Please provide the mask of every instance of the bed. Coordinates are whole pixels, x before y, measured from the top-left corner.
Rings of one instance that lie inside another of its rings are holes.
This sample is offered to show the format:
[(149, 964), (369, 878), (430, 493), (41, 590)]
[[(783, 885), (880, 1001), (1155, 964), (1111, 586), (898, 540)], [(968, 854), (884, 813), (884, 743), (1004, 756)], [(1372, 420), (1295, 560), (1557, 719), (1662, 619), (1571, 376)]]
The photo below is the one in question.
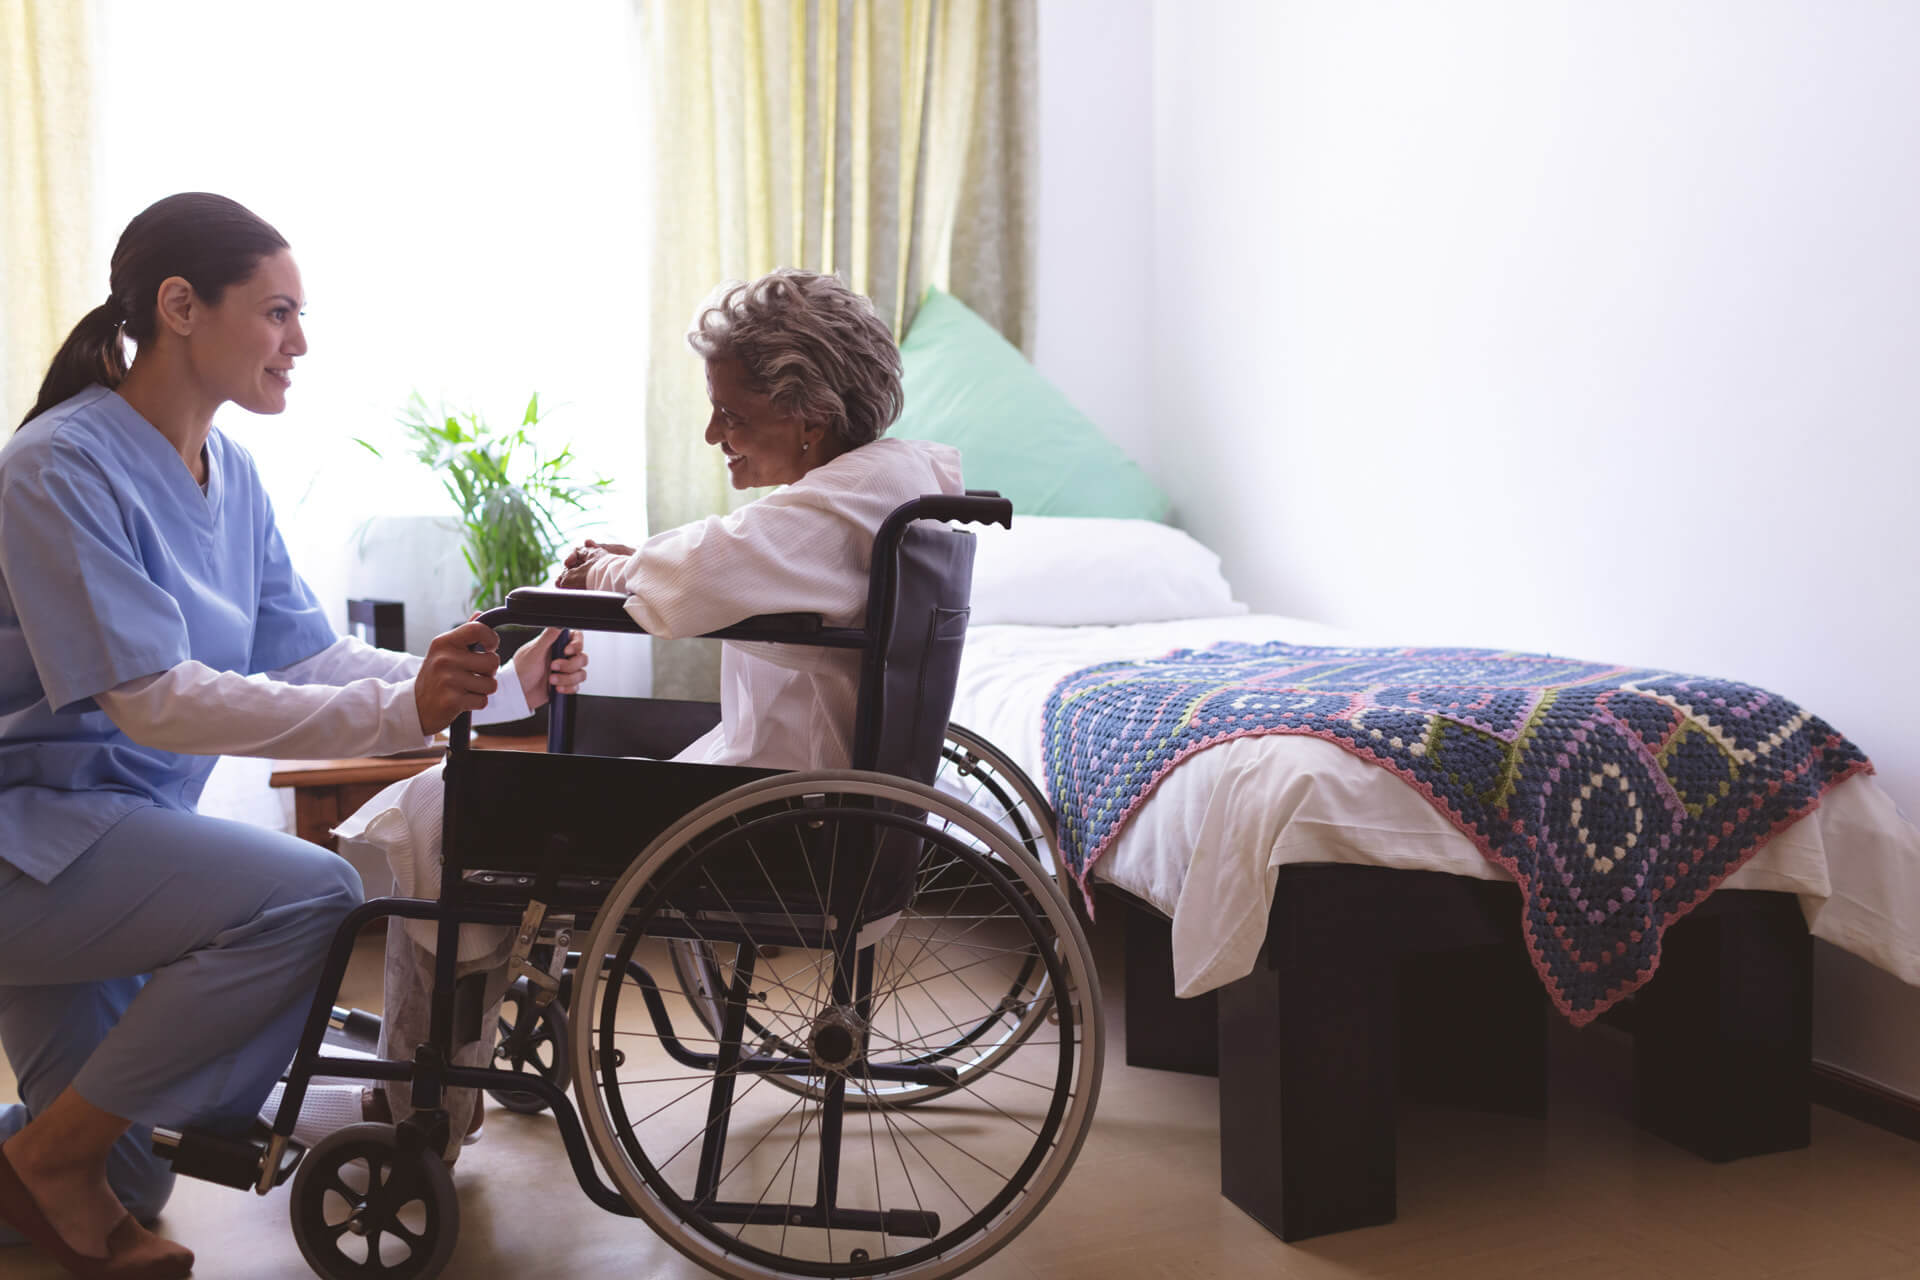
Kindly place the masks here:
[[(1393, 1093), (1415, 1047), (1438, 1054), (1412, 1073), (1427, 1094), (1508, 1111), (1543, 1108), (1547, 1005), (1519, 937), (1519, 891), (1457, 827), (1393, 774), (1330, 742), (1289, 733), (1237, 738), (1189, 755), (1160, 779), (1090, 869), (1083, 887), (1127, 913), (1129, 1062), (1221, 1074), (1224, 1192), (1283, 1238), (1295, 1239), (1392, 1219)], [(1811, 813), (1776, 833), (1695, 912), (1669, 930), (1658, 976), (1632, 1000), (1641, 1122), (1709, 1158), (1724, 1159), (1805, 1145), (1811, 1029), (1810, 932), (1920, 986), (1920, 836), (1869, 774), (1836, 782)], [(1043, 712), (1050, 691), (1075, 670), (1231, 640), (1353, 646), (1408, 638), (1355, 636), (1299, 619), (1251, 614), (1235, 603), (1213, 556), (1179, 531), (1145, 521), (1024, 518), (1012, 532), (983, 540), (974, 589), (975, 612), (953, 714), (1044, 783)]]

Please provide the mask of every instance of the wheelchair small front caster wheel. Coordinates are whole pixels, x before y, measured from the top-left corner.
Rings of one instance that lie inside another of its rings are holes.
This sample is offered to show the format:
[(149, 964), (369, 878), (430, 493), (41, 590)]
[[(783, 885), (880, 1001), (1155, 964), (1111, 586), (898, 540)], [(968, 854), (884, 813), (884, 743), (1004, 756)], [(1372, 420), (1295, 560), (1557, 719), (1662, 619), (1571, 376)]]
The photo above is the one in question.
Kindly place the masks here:
[[(498, 1024), (494, 1066), (536, 1076), (564, 1091), (571, 1080), (567, 1015), (558, 999), (549, 1002), (543, 1010), (535, 1010), (530, 983), (523, 977), (509, 986), (502, 1001)], [(536, 1114), (546, 1109), (549, 1103), (536, 1093), (492, 1088), (487, 1092), (500, 1106), (518, 1114)], [(537, 1018), (524, 1045), (516, 1046), (513, 1039), (514, 1028), (527, 1018)]]
[(289, 1201), (294, 1238), (307, 1262), (324, 1280), (428, 1280), (441, 1274), (453, 1253), (459, 1230), (459, 1206), (451, 1175), (436, 1151), (402, 1149), (395, 1126), (367, 1122), (342, 1128), (324, 1139), (307, 1154), (294, 1177)]

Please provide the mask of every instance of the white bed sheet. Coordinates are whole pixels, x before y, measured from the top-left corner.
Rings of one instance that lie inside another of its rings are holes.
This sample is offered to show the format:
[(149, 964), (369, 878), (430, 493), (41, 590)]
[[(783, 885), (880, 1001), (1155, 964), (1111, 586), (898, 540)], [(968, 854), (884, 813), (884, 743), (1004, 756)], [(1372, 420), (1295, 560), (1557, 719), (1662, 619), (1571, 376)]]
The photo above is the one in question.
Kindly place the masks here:
[[(1237, 738), (1192, 755), (1165, 776), (1097, 863), (1094, 875), (1151, 903), (1171, 917), (1176, 993), (1191, 997), (1250, 973), (1262, 942), (1279, 866), (1310, 862), (1356, 863), (1446, 872), (1485, 880), (1510, 879), (1426, 801), (1392, 773), (1324, 740), (1295, 734)], [(1836, 785), (1815, 811), (1771, 840), (1723, 886), (1798, 894), (1812, 933), (1920, 986), (1920, 833), (1869, 775)], [(1271, 614), (1114, 626), (978, 626), (969, 631), (952, 719), (990, 739), (1043, 787), (1043, 709), (1048, 692), (1067, 674), (1097, 662), (1145, 658), (1226, 640), (1329, 644), (1389, 643)]]

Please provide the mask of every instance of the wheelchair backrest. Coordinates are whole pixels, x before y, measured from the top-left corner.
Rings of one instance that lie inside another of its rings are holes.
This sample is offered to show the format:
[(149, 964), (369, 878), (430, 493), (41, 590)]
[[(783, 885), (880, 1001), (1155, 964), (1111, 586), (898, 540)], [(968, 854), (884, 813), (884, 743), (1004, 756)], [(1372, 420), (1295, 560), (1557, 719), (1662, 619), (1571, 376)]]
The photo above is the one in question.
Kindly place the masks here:
[(864, 658), (855, 729), (853, 765), (931, 784), (938, 767), (965, 639), (975, 542), (973, 534), (926, 519), (906, 522), (897, 530), (884, 527), (877, 540), (866, 626), (871, 639)]

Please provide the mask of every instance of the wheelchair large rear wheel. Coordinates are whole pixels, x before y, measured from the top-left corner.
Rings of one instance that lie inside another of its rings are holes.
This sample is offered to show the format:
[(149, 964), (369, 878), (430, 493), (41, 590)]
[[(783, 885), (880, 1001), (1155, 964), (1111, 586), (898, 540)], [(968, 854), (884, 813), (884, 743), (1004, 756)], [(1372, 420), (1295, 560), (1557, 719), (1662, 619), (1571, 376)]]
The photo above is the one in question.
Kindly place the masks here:
[[(636, 1212), (687, 1256), (726, 1277), (887, 1275), (932, 1278), (958, 1274), (993, 1254), (1032, 1219), (1062, 1182), (1084, 1139), (1097, 1099), (1103, 1045), (1097, 979), (1080, 927), (1052, 880), (994, 821), (934, 790), (881, 775), (844, 772), (775, 777), (740, 788), (698, 809), (656, 840), (615, 886), (583, 954), (608, 957), (578, 973), (572, 1012), (577, 1096), (595, 1149)], [(978, 1024), (1030, 962), (1049, 993), (1052, 1015), (1006, 1051), (992, 1072), (960, 1071), (950, 1060), (955, 1030)], [(718, 1029), (710, 1028), (666, 974), (671, 941), (692, 944), (712, 956)], [(906, 1110), (887, 1095), (896, 1083), (941, 1088), (941, 1105)], [(775, 1078), (803, 1083), (796, 1091), (771, 1086)]]
[[(956, 1069), (955, 1082), (850, 1081), (848, 1103), (910, 1106), (943, 1097), (968, 1077), (991, 1071), (1053, 1015), (1045, 968), (1036, 951), (1000, 971), (1005, 982), (986, 1000), (971, 992), (955, 1025), (945, 1028), (927, 1055)], [(991, 819), (1045, 873), (1053, 867), (1055, 828), (1051, 808), (1022, 770), (989, 742), (961, 726), (949, 724), (934, 786)], [(949, 860), (927, 859), (920, 865), (921, 891), (904, 919), (881, 942), (880, 971), (902, 970), (902, 982), (968, 968), (978, 959), (967, 939), (942, 930), (941, 913), (973, 888), (974, 874)], [(680, 939), (669, 944), (676, 980), (710, 1035), (721, 1031), (721, 998), (732, 979), (714, 946)], [(789, 1054), (805, 1052), (782, 1034), (808, 1020), (802, 1005), (815, 999), (808, 983), (768, 987), (765, 1001), (746, 1011), (744, 1025), (751, 1038)], [(797, 1094), (820, 1088), (817, 1079), (774, 1075), (767, 1083)]]

